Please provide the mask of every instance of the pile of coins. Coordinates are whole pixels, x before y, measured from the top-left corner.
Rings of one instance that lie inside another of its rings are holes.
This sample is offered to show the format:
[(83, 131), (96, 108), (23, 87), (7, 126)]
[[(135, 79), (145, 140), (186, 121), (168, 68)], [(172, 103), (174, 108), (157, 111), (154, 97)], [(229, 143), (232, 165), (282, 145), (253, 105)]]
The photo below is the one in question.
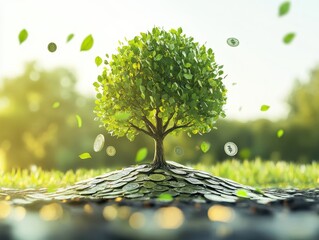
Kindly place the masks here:
[[(44, 199), (64, 200), (87, 199), (99, 200), (104, 199), (148, 200), (155, 199), (160, 201), (162, 194), (169, 195), (175, 200), (183, 202), (196, 203), (223, 202), (235, 202), (241, 198), (251, 199), (261, 203), (266, 203), (277, 200), (289, 198), (289, 195), (263, 192), (252, 187), (243, 185), (227, 179), (213, 176), (208, 173), (190, 168), (171, 161), (167, 161), (170, 167), (168, 170), (158, 169), (151, 172), (151, 165), (147, 164), (125, 168), (121, 170), (115, 171), (79, 182), (66, 188), (59, 189), (57, 192), (45, 194)], [(237, 190), (244, 191), (244, 195), (239, 195)], [(35, 197), (29, 194), (30, 199)]]

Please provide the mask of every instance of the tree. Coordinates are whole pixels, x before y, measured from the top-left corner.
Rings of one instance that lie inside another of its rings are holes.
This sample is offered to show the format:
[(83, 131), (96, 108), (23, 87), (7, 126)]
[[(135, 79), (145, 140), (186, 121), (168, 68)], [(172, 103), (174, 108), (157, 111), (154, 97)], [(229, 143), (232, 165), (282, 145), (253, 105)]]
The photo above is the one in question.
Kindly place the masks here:
[(173, 132), (186, 131), (189, 135), (207, 133), (212, 129), (219, 116), (224, 116), (223, 106), (226, 101), (226, 90), (222, 82), (223, 78), (223, 67), (216, 64), (213, 51), (194, 41), (194, 39), (183, 34), (181, 29), (166, 31), (155, 26), (151, 32), (142, 33), (126, 43), (120, 43), (117, 53), (112, 55), (111, 60), (106, 54), (105, 66), (102, 73), (94, 84), (97, 92), (97, 97), (95, 111), (96, 115), (108, 132), (119, 137), (125, 136), (132, 141), (141, 132), (153, 138), (155, 143), (155, 151), (152, 165), (152, 169), (169, 167), (164, 158), (163, 141), (166, 136)]

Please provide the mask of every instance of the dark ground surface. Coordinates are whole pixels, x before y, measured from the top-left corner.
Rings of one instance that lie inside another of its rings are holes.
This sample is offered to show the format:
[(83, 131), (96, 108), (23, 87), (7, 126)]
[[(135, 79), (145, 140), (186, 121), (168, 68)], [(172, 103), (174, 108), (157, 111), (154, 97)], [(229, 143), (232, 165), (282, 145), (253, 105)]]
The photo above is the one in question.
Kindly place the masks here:
[[(38, 201), (34, 203), (25, 205), (11, 203), (10, 207), (11, 213), (5, 218), (0, 219), (0, 239), (28, 240), (47, 239), (53, 240), (86, 239), (143, 239), (147, 240), (166, 239), (181, 239), (185, 240), (196, 239), (307, 239), (319, 240), (319, 188), (307, 191), (299, 191), (290, 190), (289, 194), (294, 193), (294, 197), (265, 204), (259, 204), (250, 200), (240, 200), (234, 203), (219, 203), (215, 202), (205, 203), (192, 203), (180, 201), (165, 203), (154, 200), (143, 201), (129, 200), (116, 201), (112, 200), (85, 200), (71, 201), (64, 203), (60, 201)], [(26, 211), (26, 216), (21, 215), (21, 205)], [(5, 202), (1, 201), (0, 210), (3, 211)], [(272, 190), (276, 192), (287, 192), (287, 190)]]

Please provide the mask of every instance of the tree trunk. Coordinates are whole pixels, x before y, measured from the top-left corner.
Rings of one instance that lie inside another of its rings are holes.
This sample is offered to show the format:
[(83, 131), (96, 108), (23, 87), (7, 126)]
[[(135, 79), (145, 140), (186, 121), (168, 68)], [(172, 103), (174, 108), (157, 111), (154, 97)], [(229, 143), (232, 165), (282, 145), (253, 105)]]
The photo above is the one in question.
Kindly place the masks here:
[(158, 137), (154, 139), (155, 145), (155, 149), (154, 156), (152, 164), (152, 169), (159, 169), (159, 168), (163, 169), (167, 169), (169, 168), (167, 163), (166, 162), (164, 158), (163, 140), (163, 138), (162, 137)]

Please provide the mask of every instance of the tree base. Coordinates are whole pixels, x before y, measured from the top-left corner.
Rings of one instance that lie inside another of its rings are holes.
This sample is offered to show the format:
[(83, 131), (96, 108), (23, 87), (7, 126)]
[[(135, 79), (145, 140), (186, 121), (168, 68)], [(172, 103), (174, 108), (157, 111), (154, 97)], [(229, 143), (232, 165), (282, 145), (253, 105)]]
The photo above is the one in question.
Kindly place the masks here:
[[(286, 194), (274, 193), (267, 190), (263, 191), (223, 178), (214, 176), (205, 172), (196, 170), (171, 161), (167, 161), (162, 164), (147, 164), (125, 168), (121, 170), (108, 173), (89, 179), (79, 182), (74, 185), (63, 189), (59, 189), (56, 193), (51, 193), (43, 194), (43, 197), (59, 200), (93, 199), (116, 199), (148, 201), (154, 199), (160, 201), (162, 194), (166, 193), (170, 198), (163, 201), (185, 201), (189, 203), (203, 203), (220, 202), (235, 203), (244, 199), (249, 199), (261, 203), (268, 203), (274, 201), (287, 199), (292, 196)], [(32, 194), (27, 197), (33, 198)]]

